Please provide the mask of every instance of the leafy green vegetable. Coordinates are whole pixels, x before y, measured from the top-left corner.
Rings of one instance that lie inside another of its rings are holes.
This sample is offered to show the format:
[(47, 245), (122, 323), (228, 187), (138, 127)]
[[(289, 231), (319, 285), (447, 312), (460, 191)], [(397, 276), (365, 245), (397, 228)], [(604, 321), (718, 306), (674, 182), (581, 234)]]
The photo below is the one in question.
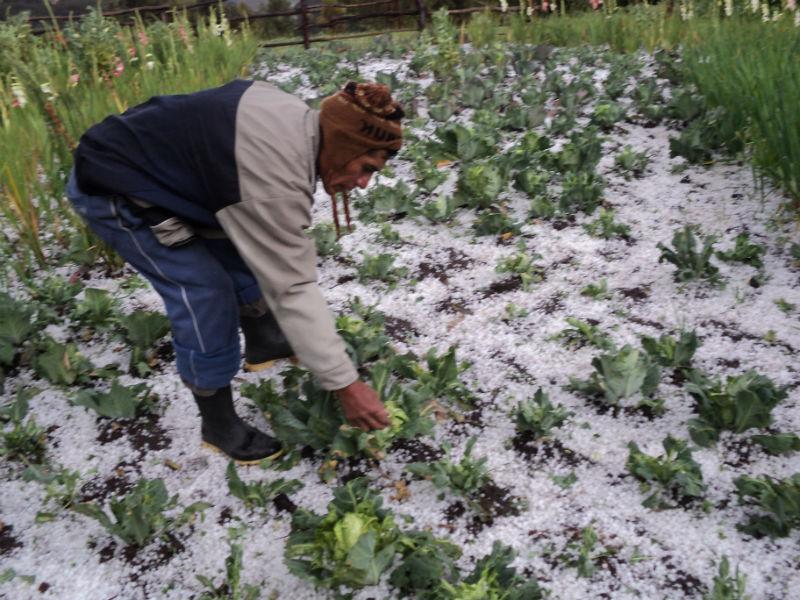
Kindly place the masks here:
[(153, 398), (147, 385), (142, 383), (129, 386), (125, 386), (114, 380), (109, 391), (104, 393), (96, 390), (81, 390), (73, 400), (73, 404), (91, 409), (101, 416), (116, 419), (130, 419), (152, 409)]
[(677, 270), (674, 275), (675, 280), (681, 282), (701, 278), (706, 279), (713, 283), (719, 283), (718, 268), (711, 263), (710, 259), (714, 252), (713, 247), (715, 239), (712, 235), (703, 238), (703, 247), (698, 252), (697, 241), (694, 234), (696, 228), (687, 225), (681, 230), (675, 231), (672, 240), (673, 248), (669, 248), (661, 243), (657, 243), (657, 249), (661, 251), (659, 262), (667, 261), (676, 266)]
[(114, 297), (106, 290), (91, 288), (84, 288), (84, 299), (77, 304), (74, 313), (75, 319), (85, 324), (97, 327), (104, 327), (109, 325), (115, 317), (118, 309), (118, 303)]
[(547, 393), (542, 388), (538, 388), (533, 398), (518, 403), (512, 414), (517, 434), (529, 434), (535, 439), (549, 436), (552, 429), (562, 426), (567, 419), (573, 414), (562, 405), (554, 406), (550, 401)]
[(749, 237), (749, 233), (742, 233), (736, 236), (734, 248), (726, 252), (720, 251), (715, 252), (715, 256), (721, 260), (728, 262), (740, 262), (758, 268), (763, 268), (762, 256), (766, 253), (766, 248), (762, 245), (750, 243)]
[(739, 433), (751, 428), (767, 427), (772, 422), (771, 411), (779, 402), (787, 397), (787, 387), (777, 387), (770, 379), (753, 371), (749, 371), (739, 376), (729, 376), (724, 384), (719, 380), (711, 380), (697, 370), (690, 370), (685, 388), (696, 399), (698, 418), (689, 420), (689, 431), (694, 443), (706, 447), (717, 441), (720, 430), (729, 430)]
[(487, 162), (468, 165), (462, 169), (457, 184), (457, 195), (463, 205), (478, 208), (490, 208), (497, 202), (499, 194), (505, 189), (506, 182), (500, 170), (492, 164)]
[(514, 179), (514, 186), (519, 190), (524, 192), (533, 198), (546, 193), (550, 176), (547, 172), (533, 169), (527, 169), (519, 172)]
[(378, 184), (370, 187), (366, 193), (355, 199), (353, 205), (358, 211), (359, 220), (366, 223), (377, 222), (382, 222), (407, 215), (412, 216), (419, 212), (419, 204), (413, 190), (405, 182), (401, 181), (393, 186)]
[(241, 575), (243, 567), (243, 550), (241, 544), (237, 542), (242, 532), (230, 529), (229, 554), (225, 561), (225, 578), (221, 585), (217, 586), (212, 578), (202, 575), (196, 575), (197, 580), (205, 586), (207, 591), (201, 593), (198, 600), (257, 600), (261, 595), (261, 589), (251, 584), (241, 585)]
[(615, 168), (622, 173), (626, 180), (630, 180), (633, 177), (639, 178), (644, 172), (649, 162), (649, 156), (644, 152), (636, 152), (631, 145), (626, 145), (620, 153), (615, 158)]
[(308, 229), (307, 234), (314, 240), (318, 256), (334, 256), (339, 254), (342, 248), (338, 241), (336, 231), (333, 223), (327, 222), (317, 224), (312, 228)]
[(544, 268), (538, 265), (534, 264), (534, 261), (543, 258), (538, 253), (531, 255), (527, 253), (527, 246), (524, 240), (520, 240), (518, 244), (518, 252), (500, 260), (495, 269), (497, 273), (509, 273), (518, 276), (522, 283), (523, 290), (529, 290), (532, 284), (543, 280)]
[(93, 368), (90, 362), (80, 354), (74, 344), (61, 344), (50, 338), (46, 338), (43, 343), (45, 350), (34, 358), (34, 368), (38, 374), (56, 385), (71, 385), (78, 381), (87, 380)]
[(244, 482), (239, 476), (234, 462), (230, 461), (226, 471), (226, 478), (228, 482), (228, 488), (232, 495), (242, 500), (247, 508), (251, 509), (257, 507), (265, 510), (278, 494), (290, 495), (304, 486), (299, 480), (285, 480), (281, 478), (271, 481), (257, 481), (249, 483)]
[(595, 106), (593, 115), (590, 121), (604, 131), (610, 131), (614, 126), (618, 122), (625, 119), (626, 113), (625, 108), (619, 104), (608, 102), (598, 102)]
[(602, 278), (598, 283), (591, 283), (581, 289), (580, 292), (581, 296), (591, 297), (596, 300), (610, 299), (611, 295), (608, 290), (608, 284), (606, 279)]
[(761, 446), (766, 451), (771, 454), (786, 454), (800, 450), (800, 437), (793, 433), (777, 433), (779, 434), (761, 435), (753, 435), (750, 439)]
[(476, 159), (491, 156), (495, 151), (495, 134), (490, 133), (486, 129), (468, 128), (460, 124), (453, 123), (437, 128), (434, 134), (441, 142), (433, 140), (429, 143), (427, 154), (434, 160), (460, 160), (467, 163)]
[(585, 322), (573, 317), (567, 317), (566, 322), (573, 327), (567, 328), (556, 334), (550, 338), (563, 341), (567, 347), (574, 348), (579, 348), (588, 343), (602, 350), (612, 350), (616, 347), (610, 336), (599, 328), (596, 323)]
[(160, 479), (148, 480), (142, 478), (130, 492), (121, 498), (111, 500), (110, 504), (111, 516), (94, 503), (79, 503), (72, 506), (72, 510), (95, 519), (110, 533), (120, 538), (123, 542), (141, 547), (150, 541), (192, 520), (196, 513), (203, 511), (211, 505), (204, 502), (196, 502), (186, 507), (175, 517), (164, 514), (178, 506), (178, 495), (169, 497), (164, 482)]
[(613, 210), (608, 210), (601, 207), (597, 219), (594, 221), (583, 225), (584, 230), (592, 237), (599, 237), (607, 240), (617, 238), (627, 238), (630, 234), (630, 227), (621, 223), (615, 222), (614, 218), (615, 214)]
[(723, 556), (718, 567), (718, 574), (714, 577), (712, 591), (703, 595), (703, 600), (750, 600), (750, 596), (746, 595), (746, 576), (740, 573), (737, 566), (735, 575), (731, 575), (729, 562), (727, 557)]
[(473, 226), (475, 233), (480, 236), (484, 235), (517, 234), (520, 232), (520, 224), (514, 222), (506, 211), (501, 209), (489, 209), (480, 213)]
[(138, 310), (120, 319), (125, 332), (126, 339), (132, 346), (129, 371), (143, 377), (149, 374), (156, 361), (155, 352), (155, 343), (169, 333), (171, 326), (169, 319), (162, 312)]
[(336, 320), (337, 331), (344, 341), (348, 353), (353, 361), (360, 366), (364, 364), (393, 354), (391, 338), (385, 333), (385, 316), (373, 306), (364, 306), (358, 298), (349, 305), (355, 314), (351, 315), (339, 315)]
[(404, 558), (392, 572), (389, 581), (392, 586), (397, 589), (402, 597), (410, 597), (422, 600), (440, 600), (442, 596), (442, 581), (451, 582), (458, 580), (459, 570), (454, 561), (461, 555), (461, 549), (453, 544), (436, 538), (428, 532), (410, 532), (406, 534), (408, 548), (404, 554)]
[(71, 471), (65, 468), (54, 469), (48, 466), (33, 464), (29, 464), (22, 474), (23, 481), (35, 481), (44, 485), (45, 491), (44, 505), (51, 505), (55, 507), (47, 511), (38, 511), (36, 517), (36, 522), (45, 522), (53, 520), (59, 511), (71, 508), (77, 501), (79, 496), (81, 473), (77, 471)]
[(653, 493), (641, 503), (648, 508), (662, 509), (675, 507), (674, 501), (691, 500), (703, 497), (705, 487), (700, 466), (692, 459), (691, 450), (685, 441), (676, 439), (668, 435), (662, 443), (665, 452), (663, 456), (653, 457), (641, 452), (635, 442), (628, 443), (629, 454), (626, 466), (629, 472), (642, 482), (641, 487), (644, 493)]
[(434, 223), (447, 222), (451, 220), (457, 207), (457, 202), (453, 196), (441, 194), (434, 199), (424, 204), (421, 211), (422, 215)]
[(590, 395), (604, 397), (605, 401), (613, 406), (618, 406), (621, 399), (627, 398), (639, 393), (644, 396), (651, 396), (657, 389), (660, 379), (660, 369), (647, 354), (641, 352), (626, 344), (622, 349), (614, 353), (604, 354), (591, 360), (595, 370), (588, 380), (583, 381), (571, 377), (570, 387), (574, 390)]
[[(411, 463), (407, 466), (408, 471), (414, 474), (431, 480), (435, 487), (439, 489), (447, 489), (459, 495), (469, 496), (477, 492), (491, 480), (486, 466), (487, 458), (473, 459), (471, 453), (478, 438), (472, 437), (468, 442), (461, 460), (454, 464), (448, 456), (434, 463), (417, 462)], [(451, 448), (448, 442), (444, 442), (442, 446), (446, 454), (450, 454)]]
[(646, 336), (641, 336), (641, 343), (646, 352), (662, 366), (686, 369), (690, 368), (693, 357), (699, 345), (695, 330), (690, 332), (681, 331), (678, 340), (666, 334), (662, 335), (657, 339)]
[(25, 341), (29, 339), (34, 334), (35, 326), (33, 319), (34, 311), (30, 306), (11, 298), (8, 294), (0, 293), (0, 369), (4, 366), (10, 366), (13, 362), (16, 354)]
[(367, 585), (376, 585), (384, 572), (389, 569), (401, 547), (402, 534), (396, 524), (392, 512), (382, 507), (382, 497), (369, 489), (365, 478), (358, 478), (334, 490), (334, 498), (328, 505), (327, 515), (321, 516), (301, 508), (293, 513), (290, 535), (285, 546), (284, 555), (285, 562), (290, 572), (313, 583), (318, 587), (337, 588), (342, 585), (352, 588), (360, 588)]
[(394, 285), (401, 279), (407, 275), (408, 271), (407, 267), (395, 267), (394, 264), (396, 257), (389, 253), (383, 253), (376, 255), (371, 255), (363, 252), (363, 262), (357, 266), (358, 277), (360, 282), (365, 282), (369, 280), (375, 280), (384, 282), (390, 285)]
[(571, 214), (577, 211), (581, 211), (591, 214), (599, 205), (603, 196), (604, 183), (602, 177), (593, 172), (587, 171), (566, 172), (562, 182), (562, 190), (559, 200), (559, 208), (561, 212)]
[(46, 449), (46, 431), (36, 423), (33, 417), (29, 417), (25, 423), (16, 420), (11, 429), (4, 429), (0, 434), (0, 456), (10, 460), (19, 460), (29, 463), (37, 464), (43, 462)]
[(757, 516), (751, 516), (747, 522), (739, 525), (739, 529), (748, 534), (757, 536), (766, 535), (773, 537), (786, 537), (792, 529), (800, 528), (800, 473), (785, 479), (775, 479), (769, 476), (754, 478), (747, 476), (741, 476), (734, 481), (741, 504), (754, 505), (763, 513)]

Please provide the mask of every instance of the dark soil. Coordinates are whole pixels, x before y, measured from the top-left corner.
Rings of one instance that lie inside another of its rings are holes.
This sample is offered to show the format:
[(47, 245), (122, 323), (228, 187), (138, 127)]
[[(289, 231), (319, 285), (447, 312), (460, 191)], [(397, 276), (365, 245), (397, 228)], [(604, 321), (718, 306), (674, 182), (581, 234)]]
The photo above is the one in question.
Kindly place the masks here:
[(624, 297), (634, 300), (636, 302), (644, 300), (650, 296), (651, 290), (649, 286), (639, 286), (631, 288), (620, 288), (616, 291)]
[(648, 326), (660, 331), (664, 329), (664, 326), (660, 323), (656, 321), (645, 319), (639, 317), (633, 316), (629, 316), (628, 319), (631, 322), (644, 326)]
[(441, 448), (432, 446), (417, 439), (400, 439), (395, 441), (391, 447), (390, 453), (407, 462), (423, 462), (428, 463), (437, 461), (443, 456), (443, 452)]
[(148, 451), (162, 450), (170, 447), (171, 439), (167, 437), (166, 432), (159, 424), (159, 416), (153, 412), (134, 419), (118, 420), (99, 419), (101, 426), (97, 439), (102, 444), (110, 443), (124, 436), (128, 438), (131, 444), (137, 450), (140, 458)]
[(357, 276), (350, 274), (346, 275), (344, 275), (338, 278), (337, 281), (337, 285), (341, 285), (355, 280)]
[(564, 307), (563, 300), (564, 295), (561, 293), (557, 293), (539, 304), (535, 308), (535, 310), (550, 315), (557, 311), (563, 310)]
[(79, 498), (79, 502), (95, 502), (102, 504), (111, 497), (123, 496), (133, 489), (134, 483), (128, 479), (127, 473), (131, 471), (135, 479), (138, 474), (138, 467), (134, 464), (123, 461), (116, 466), (113, 470), (114, 474), (101, 481), (97, 479), (90, 480), (81, 487)]
[(401, 342), (405, 342), (409, 336), (414, 337), (418, 336), (419, 332), (415, 329), (409, 321), (404, 319), (388, 316), (386, 316), (384, 320), (384, 329), (387, 334), (394, 339)]
[(472, 314), (472, 310), (468, 307), (464, 301), (456, 299), (452, 297), (449, 297), (436, 305), (434, 309), (438, 312), (467, 315)]
[(467, 509), (465, 505), (462, 501), (458, 500), (447, 506), (444, 512), (445, 519), (448, 523), (452, 523), (458, 519), (465, 514)]
[(720, 358), (715, 362), (719, 365), (731, 369), (736, 369), (740, 368), (740, 360), (735, 358), (733, 359)]
[(232, 509), (226, 505), (220, 512), (217, 522), (220, 526), (222, 526), (231, 521), (233, 517)]
[(540, 464), (554, 460), (561, 464), (571, 467), (575, 467), (583, 463), (591, 463), (589, 459), (564, 446), (560, 440), (551, 438), (536, 440), (531, 432), (525, 432), (516, 434), (512, 440), (512, 447), (529, 461), (535, 464)]
[(122, 551), (122, 555), (127, 563), (135, 568), (128, 577), (131, 582), (135, 582), (145, 572), (165, 566), (177, 555), (185, 551), (185, 546), (173, 533), (167, 532), (162, 538), (153, 544), (141, 547), (132, 544), (124, 547)]
[(45, 593), (52, 586), (47, 582), (42, 582), (37, 588), (40, 593)]
[(419, 263), (417, 271), (414, 278), (421, 281), (430, 277), (439, 280), (443, 285), (448, 285), (449, 281), (447, 273), (447, 269), (444, 265), (425, 261), (420, 263)]
[(13, 552), (16, 548), (20, 548), (24, 545), (12, 535), (13, 526), (0, 522), (0, 557)]
[(472, 258), (466, 254), (453, 248), (448, 248), (447, 251), (448, 255), (445, 267), (446, 272), (461, 271), (471, 266), (474, 262)]
[(520, 289), (522, 285), (522, 281), (520, 277), (516, 275), (493, 283), (481, 292), (483, 298), (486, 298)]
[(703, 583), (699, 579), (674, 565), (671, 555), (666, 555), (663, 560), (666, 568), (669, 572), (666, 582), (666, 586), (675, 589), (680, 589), (686, 598), (698, 597), (706, 589)]
[(286, 512), (290, 514), (294, 513), (298, 508), (286, 494), (280, 492), (273, 500), (273, 505), (278, 512)]
[(725, 445), (725, 455), (724, 464), (736, 468), (747, 466), (752, 462), (754, 453), (759, 454), (761, 447), (749, 438), (730, 438)]
[(575, 225), (575, 215), (568, 215), (562, 219), (555, 219), (551, 221), (551, 225), (555, 230), (560, 231), (568, 227)]
[(789, 344), (784, 342), (768, 342), (760, 336), (741, 331), (731, 324), (723, 322), (713, 319), (700, 322), (701, 327), (712, 327), (720, 330), (720, 334), (736, 342), (740, 341), (743, 339), (750, 341), (777, 346), (781, 347), (791, 354), (796, 352), (795, 348)]

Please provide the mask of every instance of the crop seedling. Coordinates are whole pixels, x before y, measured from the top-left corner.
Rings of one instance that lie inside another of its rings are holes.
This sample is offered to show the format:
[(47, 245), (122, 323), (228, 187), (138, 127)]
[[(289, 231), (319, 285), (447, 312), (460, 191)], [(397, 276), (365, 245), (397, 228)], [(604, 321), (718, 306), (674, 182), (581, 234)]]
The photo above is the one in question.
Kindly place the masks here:
[(396, 245), (400, 245), (403, 241), (398, 231), (392, 228), (389, 223), (383, 223), (377, 235), (377, 239), (389, 244)]
[(562, 340), (566, 346), (573, 349), (581, 348), (587, 344), (594, 346), (602, 350), (613, 350), (615, 345), (609, 335), (601, 330), (596, 323), (585, 322), (573, 317), (568, 317), (564, 320), (572, 327), (563, 330), (550, 339)]
[(454, 215), (457, 208), (457, 204), (455, 198), (450, 195), (441, 194), (434, 199), (428, 202), (422, 207), (421, 214), (433, 223), (441, 223), (450, 221)]
[(692, 452), (685, 441), (676, 439), (668, 435), (663, 441), (664, 455), (655, 458), (640, 451), (638, 446), (634, 441), (628, 444), (629, 452), (626, 467), (631, 474), (641, 482), (641, 488), (644, 493), (651, 494), (641, 503), (647, 508), (659, 509), (675, 508), (675, 502), (691, 501), (701, 498), (706, 491), (700, 467), (692, 458)]
[(165, 514), (178, 507), (178, 494), (169, 498), (164, 482), (160, 479), (149, 480), (143, 479), (138, 481), (132, 490), (121, 498), (111, 500), (110, 504), (111, 516), (94, 503), (79, 503), (72, 506), (72, 510), (96, 520), (111, 534), (116, 536), (126, 543), (141, 547), (150, 541), (190, 522), (198, 512), (202, 513), (210, 504), (203, 502), (196, 502), (186, 507), (175, 517)]
[(249, 483), (244, 482), (240, 477), (233, 461), (230, 461), (226, 471), (226, 477), (230, 493), (244, 502), (245, 506), (249, 509), (257, 508), (267, 509), (271, 502), (280, 494), (290, 495), (304, 486), (299, 480), (285, 480), (281, 478), (271, 481), (257, 481)]
[(538, 388), (533, 398), (518, 403), (512, 414), (517, 435), (525, 435), (537, 439), (548, 437), (553, 429), (562, 426), (572, 414), (562, 405), (552, 405), (547, 394), (542, 388)]
[(392, 355), (392, 340), (385, 332), (385, 315), (371, 306), (364, 306), (357, 297), (350, 305), (353, 315), (339, 315), (336, 319), (337, 330), (344, 342), (351, 359), (359, 366)]
[(65, 468), (54, 469), (41, 465), (29, 464), (22, 474), (23, 481), (35, 481), (44, 485), (45, 495), (43, 502), (44, 506), (53, 505), (52, 509), (44, 511), (38, 511), (35, 518), (37, 524), (54, 520), (59, 512), (72, 507), (77, 501), (79, 496), (81, 475), (80, 471), (71, 471)]
[(707, 112), (700, 118), (694, 120), (675, 137), (669, 137), (670, 157), (680, 156), (686, 159), (690, 164), (710, 164), (713, 160), (713, 151), (719, 148), (722, 144), (719, 131), (720, 130), (719, 121), (724, 113), (724, 109), (719, 107)]
[(114, 380), (110, 388), (106, 393), (95, 390), (81, 390), (73, 400), (73, 404), (94, 410), (99, 416), (115, 419), (131, 419), (146, 412), (152, 412), (155, 398), (146, 384), (142, 383), (129, 386), (125, 386)]
[(514, 179), (514, 184), (515, 188), (525, 193), (532, 198), (545, 194), (547, 191), (547, 185), (551, 176), (546, 172), (533, 169), (527, 169), (519, 172)]
[(665, 261), (674, 265), (677, 269), (674, 275), (674, 279), (679, 282), (683, 282), (696, 279), (705, 279), (712, 283), (719, 283), (719, 269), (711, 263), (710, 259), (714, 252), (713, 245), (716, 239), (712, 236), (704, 236), (702, 242), (702, 248), (698, 250), (698, 244), (695, 235), (696, 228), (686, 225), (683, 229), (675, 231), (672, 240), (673, 248), (669, 248), (661, 243), (656, 244), (661, 253), (659, 262)]
[(596, 300), (600, 300), (609, 299), (611, 296), (608, 289), (607, 279), (603, 278), (597, 283), (591, 283), (581, 289), (580, 294), (583, 296), (592, 298)]
[(570, 378), (570, 389), (592, 396), (602, 397), (609, 405), (618, 406), (621, 400), (637, 394), (647, 397), (654, 395), (660, 380), (660, 368), (648, 355), (626, 344), (621, 350), (596, 357), (591, 361), (595, 371), (586, 381)]
[(365, 478), (357, 478), (334, 490), (334, 498), (328, 505), (328, 513), (320, 516), (301, 507), (292, 514), (291, 531), (284, 550), (284, 560), (290, 572), (299, 577), (312, 582), (315, 586), (336, 590), (341, 586), (356, 589), (369, 585), (376, 585), (384, 572), (390, 568), (397, 554), (403, 547), (403, 535), (397, 526), (392, 511), (383, 508), (381, 496), (369, 489)]
[[(452, 449), (448, 441), (443, 442), (442, 447), (447, 456), (433, 463), (418, 462), (410, 463), (406, 468), (410, 473), (430, 480), (437, 489), (444, 490), (449, 490), (454, 493), (474, 500), (473, 496), (491, 481), (486, 464), (488, 459), (484, 457), (475, 460), (472, 456), (472, 451), (477, 441), (477, 437), (471, 437), (468, 441), (462, 459), (457, 463), (452, 462), (450, 457)], [(477, 507), (477, 502), (470, 502)]]
[(489, 209), (480, 213), (473, 225), (473, 229), (478, 236), (491, 235), (501, 235), (508, 236), (515, 235), (520, 233), (520, 225), (511, 220), (507, 212), (501, 209)]
[(354, 207), (358, 209), (358, 215), (360, 220), (366, 223), (379, 222), (400, 218), (407, 215), (412, 216), (418, 213), (419, 207), (414, 191), (403, 181), (393, 186), (379, 184), (371, 187), (366, 193), (361, 195), (354, 203)]
[(665, 334), (656, 339), (648, 336), (641, 336), (642, 347), (662, 366), (680, 369), (689, 369), (699, 344), (695, 331), (681, 331), (678, 340)]
[(774, 301), (775, 305), (783, 312), (788, 315), (793, 312), (798, 307), (794, 303), (790, 303), (783, 298), (779, 298)]
[(595, 210), (602, 200), (603, 196), (604, 183), (602, 177), (593, 172), (583, 171), (565, 173), (562, 183), (562, 190), (559, 200), (559, 208), (562, 213), (570, 214), (580, 211), (590, 214)]
[(615, 167), (618, 172), (622, 173), (625, 179), (629, 181), (633, 177), (638, 178), (643, 175), (649, 163), (649, 156), (644, 152), (636, 152), (631, 145), (626, 145), (620, 153), (615, 156)]
[(601, 560), (613, 555), (616, 551), (612, 548), (597, 548), (599, 540), (597, 533), (591, 524), (572, 536), (572, 540), (566, 545), (562, 551), (556, 554), (556, 549), (552, 544), (543, 552), (547, 555), (555, 555), (556, 559), (569, 567), (576, 568), (579, 577), (591, 578), (597, 570), (597, 566)]
[(671, 99), (667, 106), (668, 115), (672, 118), (687, 123), (699, 117), (705, 110), (705, 100), (702, 95), (698, 94), (696, 89), (693, 85), (691, 88), (679, 88), (673, 92)]
[(749, 233), (742, 233), (736, 236), (734, 248), (728, 251), (716, 251), (715, 256), (721, 260), (728, 262), (738, 262), (746, 264), (759, 269), (763, 268), (762, 256), (765, 254), (766, 250), (764, 246), (750, 243), (749, 237)]
[(700, 446), (707, 447), (716, 442), (720, 431), (727, 430), (739, 433), (751, 428), (768, 427), (772, 423), (771, 410), (788, 395), (787, 388), (777, 386), (768, 378), (752, 371), (736, 376), (728, 376), (725, 384), (720, 380), (711, 380), (695, 369), (688, 371), (688, 380), (684, 388), (695, 399), (698, 417), (689, 420), (689, 432), (693, 441)]
[(307, 231), (308, 235), (314, 240), (318, 256), (324, 257), (337, 255), (341, 252), (342, 248), (338, 241), (334, 224), (326, 221), (325, 223), (320, 223), (311, 228)]
[(442, 598), (442, 583), (458, 581), (460, 571), (454, 561), (462, 555), (460, 547), (435, 537), (427, 531), (415, 531), (405, 534), (412, 547), (405, 551), (402, 560), (392, 572), (389, 581), (390, 585), (398, 591), (401, 597), (420, 598), (435, 600)]
[(170, 332), (171, 325), (168, 318), (162, 312), (138, 310), (121, 318), (120, 322), (125, 332), (125, 336), (132, 349), (129, 367), (130, 372), (134, 373), (141, 377), (146, 377), (157, 362), (155, 344)]
[(718, 571), (713, 580), (713, 586), (711, 590), (703, 596), (703, 600), (751, 600), (750, 596), (746, 595), (746, 576), (739, 571), (738, 567), (733, 575), (731, 574), (729, 561), (727, 556), (723, 556), (718, 567)]
[(33, 321), (34, 311), (28, 306), (21, 302), (16, 301), (3, 292), (0, 296), (0, 390), (1, 392), (5, 368), (12, 366), (16, 356), (25, 342), (32, 337), (36, 328)]
[(793, 433), (779, 433), (775, 434), (753, 435), (750, 439), (762, 447), (767, 452), (774, 455), (784, 454), (788, 454), (793, 452), (800, 451), (800, 437)]
[(436, 128), (435, 135), (440, 141), (433, 140), (429, 142), (426, 154), (432, 160), (459, 160), (467, 164), (476, 159), (491, 156), (496, 152), (494, 134), (484, 129), (471, 128), (455, 123)]
[(10, 460), (18, 460), (27, 463), (39, 464), (43, 462), (46, 450), (46, 432), (44, 428), (39, 426), (31, 415), (23, 424), (21, 419), (14, 420), (10, 429), (5, 426), (0, 435), (0, 456)]
[(94, 368), (90, 362), (80, 354), (74, 344), (62, 344), (50, 338), (45, 338), (42, 344), (45, 349), (34, 358), (34, 368), (38, 374), (56, 385), (71, 385), (77, 382), (88, 382)]
[(260, 587), (250, 584), (242, 584), (241, 579), (243, 567), (243, 548), (239, 542), (242, 532), (233, 528), (229, 530), (229, 553), (225, 560), (225, 578), (220, 585), (216, 585), (212, 578), (202, 575), (196, 575), (197, 580), (207, 589), (199, 595), (198, 600), (258, 600), (262, 593)]
[(490, 554), (478, 560), (472, 572), (461, 581), (454, 584), (442, 579), (440, 593), (430, 598), (437, 600), (540, 600), (548, 596), (535, 579), (524, 579), (511, 564), (517, 556), (514, 550), (495, 540)]
[(603, 131), (607, 132), (613, 129), (616, 123), (625, 119), (626, 113), (625, 108), (618, 104), (607, 102), (598, 102), (595, 107), (591, 120), (592, 123), (597, 126)]
[(477, 208), (489, 208), (495, 205), (501, 192), (505, 190), (506, 182), (500, 170), (490, 163), (482, 163), (469, 165), (463, 168), (457, 182), (457, 195), (462, 205)]
[(592, 237), (598, 237), (607, 240), (617, 238), (629, 239), (630, 227), (614, 220), (615, 214), (613, 210), (607, 209), (601, 207), (597, 219), (589, 223), (583, 225), (584, 230)]
[(526, 244), (524, 240), (520, 240), (518, 244), (518, 252), (500, 260), (495, 269), (497, 273), (508, 273), (519, 277), (522, 283), (523, 290), (529, 290), (532, 284), (543, 281), (544, 277), (544, 268), (538, 265), (533, 262), (543, 257), (537, 253), (529, 256)]
[(76, 320), (88, 326), (100, 328), (107, 327), (116, 319), (116, 314), (118, 310), (118, 302), (108, 291), (94, 288), (84, 288), (84, 298), (77, 303), (73, 315)]
[(741, 504), (753, 505), (763, 513), (756, 516), (751, 516), (747, 522), (736, 526), (742, 531), (750, 535), (758, 536), (767, 535), (773, 538), (788, 536), (791, 530), (800, 528), (800, 474), (796, 474), (791, 477), (783, 479), (777, 479), (767, 476), (760, 478), (754, 478), (747, 476), (741, 476), (734, 481)]
[(594, 127), (590, 127), (577, 131), (570, 136), (570, 141), (564, 145), (561, 151), (553, 155), (554, 166), (564, 173), (574, 172), (572, 173), (582, 172), (593, 173), (602, 155), (602, 145), (603, 139)]
[(372, 280), (380, 281), (388, 284), (390, 288), (395, 286), (397, 282), (408, 274), (408, 269), (405, 267), (395, 267), (394, 264), (396, 257), (389, 253), (383, 253), (376, 255), (371, 255), (363, 252), (363, 260), (361, 264), (357, 266), (358, 280), (363, 283)]
[(416, 182), (419, 187), (426, 192), (431, 193), (447, 179), (448, 175), (447, 171), (440, 168), (423, 158), (414, 162), (414, 171), (416, 178)]

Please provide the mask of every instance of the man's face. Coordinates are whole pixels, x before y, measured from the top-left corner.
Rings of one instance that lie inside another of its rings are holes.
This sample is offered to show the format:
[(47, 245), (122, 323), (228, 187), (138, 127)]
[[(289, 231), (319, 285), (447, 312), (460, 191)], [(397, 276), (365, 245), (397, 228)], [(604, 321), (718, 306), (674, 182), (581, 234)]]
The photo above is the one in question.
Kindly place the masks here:
[(326, 182), (323, 178), (323, 185), (326, 192), (331, 195), (340, 192), (348, 192), (357, 187), (363, 189), (367, 187), (373, 173), (381, 170), (385, 166), (388, 156), (385, 150), (368, 152), (349, 161), (341, 170), (331, 172)]

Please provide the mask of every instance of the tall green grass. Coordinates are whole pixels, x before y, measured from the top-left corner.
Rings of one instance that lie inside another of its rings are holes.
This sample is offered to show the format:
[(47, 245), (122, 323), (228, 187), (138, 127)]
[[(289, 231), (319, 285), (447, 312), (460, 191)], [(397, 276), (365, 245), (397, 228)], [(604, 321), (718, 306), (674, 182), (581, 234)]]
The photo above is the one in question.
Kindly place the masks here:
[(751, 22), (733, 21), (706, 31), (702, 39), (696, 39), (687, 44), (683, 53), (686, 74), (695, 83), (711, 104), (724, 107), (725, 115), (722, 124), (722, 134), (729, 139), (741, 138), (751, 152), (752, 161), (759, 172), (777, 184), (792, 198), (795, 209), (800, 209), (800, 29), (790, 23), (765, 25)]
[(96, 246), (68, 205), (64, 193), (75, 145), (83, 131), (112, 113), (122, 112), (154, 95), (191, 92), (225, 83), (239, 75), (246, 75), (259, 46), (246, 27), (233, 32), (222, 15), (212, 10), (206, 18), (191, 24), (184, 14), (175, 14), (171, 23), (138, 21), (133, 27), (124, 27), (96, 12), (61, 29), (55, 25), (47, 35), (33, 36), (27, 23), (16, 18), (0, 23), (0, 209), (0, 214), (15, 233), (2, 244), (15, 250), (18, 267), (24, 270), (49, 261), (45, 249), (82, 241), (94, 245), (81, 254), (90, 260), (103, 247)]

